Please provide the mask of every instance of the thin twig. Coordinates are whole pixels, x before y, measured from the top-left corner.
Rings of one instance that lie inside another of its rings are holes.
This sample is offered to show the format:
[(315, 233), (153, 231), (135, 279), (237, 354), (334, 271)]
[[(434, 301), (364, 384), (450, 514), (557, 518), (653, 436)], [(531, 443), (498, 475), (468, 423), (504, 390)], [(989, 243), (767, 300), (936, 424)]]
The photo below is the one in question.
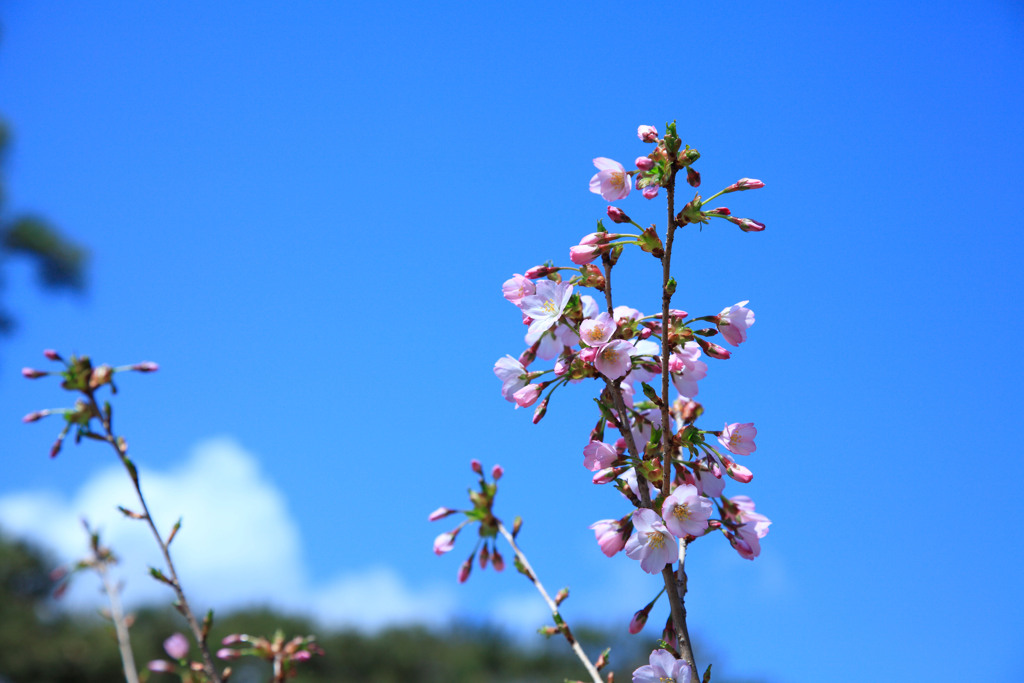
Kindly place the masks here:
[(169, 548), (153, 519), (140, 487), (138, 474), (128, 458), (126, 448), (123, 451), (118, 439), (111, 429), (111, 425), (106, 413), (100, 411), (92, 392), (88, 390), (86, 394), (95, 413), (99, 418), (104, 430), (104, 438), (114, 449), (128, 471), (143, 511), (142, 515), (157, 542), (163, 556), (169, 576), (166, 577), (177, 598), (177, 607), (185, 618), (202, 654), (204, 662), (204, 670), (212, 683), (223, 683), (216, 669), (202, 628), (196, 618), (181, 587), (174, 565), (169, 552)]
[(589, 673), (594, 683), (603, 683), (600, 674), (571, 632), (568, 625), (560, 614), (557, 604), (548, 594), (539, 580), (535, 572), (525, 556), (517, 545), (514, 538), (500, 521), (497, 528), (509, 544), (524, 569), (528, 572), (527, 576), (538, 590), (550, 609), (555, 622), (575, 653)]
[(93, 567), (101, 579), (105, 593), (107, 594), (110, 605), (111, 618), (114, 624), (125, 675), (127, 683), (139, 683), (138, 675), (131, 646), (128, 628), (120, 601), (118, 587), (112, 583), (105, 563), (99, 560)]

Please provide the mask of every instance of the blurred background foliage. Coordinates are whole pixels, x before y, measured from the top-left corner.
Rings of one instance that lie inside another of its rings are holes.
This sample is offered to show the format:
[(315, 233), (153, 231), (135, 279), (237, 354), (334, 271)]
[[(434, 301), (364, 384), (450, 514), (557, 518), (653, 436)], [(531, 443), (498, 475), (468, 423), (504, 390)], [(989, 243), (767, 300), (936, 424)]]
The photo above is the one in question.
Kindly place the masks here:
[[(307, 617), (256, 608), (216, 616), (211, 642), (215, 645), (230, 632), (271, 635), (279, 628), (288, 636), (315, 634), (326, 654), (300, 666), (297, 683), (356, 681), (370, 683), (516, 683), (576, 680), (586, 675), (560, 636), (524, 644), (510, 637), (495, 624), (457, 623), (439, 631), (417, 626), (395, 627), (371, 634), (353, 630), (325, 631)], [(123, 679), (113, 626), (99, 614), (81, 614), (63, 610), (52, 596), (55, 584), (50, 574), (58, 563), (45, 550), (5, 536), (0, 529), (0, 683), (108, 683)], [(610, 645), (615, 681), (630, 681), (633, 669), (646, 663), (653, 645), (651, 638), (578, 627), (575, 632), (587, 652), (594, 655)], [(152, 659), (166, 658), (161, 645), (170, 634), (186, 629), (183, 619), (170, 607), (137, 610), (131, 630), (133, 650), (140, 668)], [(250, 657), (233, 662), (232, 683), (264, 683), (270, 679), (269, 665)], [(149, 683), (173, 683), (178, 677), (170, 674), (149, 674)], [(697, 645), (703, 661), (716, 661), (715, 674), (722, 672), (718, 658)], [(758, 683), (713, 675), (714, 683)], [(94, 581), (99, 591), (99, 579), (84, 572), (74, 581)]]
[[(9, 215), (4, 169), (11, 140), (10, 129), (4, 121), (0, 119), (0, 297), (4, 286), (6, 266), (11, 258), (22, 257), (30, 259), (34, 263), (40, 285), (46, 289), (57, 290), (84, 291), (86, 283), (86, 268), (88, 261), (88, 251), (67, 238), (45, 219), (33, 214), (19, 214)], [(7, 334), (14, 328), (15, 320), (0, 298), (0, 334)]]

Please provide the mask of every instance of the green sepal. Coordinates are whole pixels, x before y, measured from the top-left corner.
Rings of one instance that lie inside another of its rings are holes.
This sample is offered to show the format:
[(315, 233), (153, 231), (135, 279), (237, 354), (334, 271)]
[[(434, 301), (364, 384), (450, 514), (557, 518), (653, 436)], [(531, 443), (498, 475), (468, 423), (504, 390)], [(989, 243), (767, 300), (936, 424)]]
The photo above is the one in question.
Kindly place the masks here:
[(600, 218), (597, 222), (597, 228), (596, 232), (602, 233), (606, 233), (607, 229), (603, 226), (603, 222)]
[(518, 571), (532, 581), (534, 581), (534, 578), (527, 568), (525, 566), (517, 555), (514, 560), (514, 565)]
[(614, 424), (618, 424), (618, 422), (615, 418), (611, 410), (602, 402), (599, 399), (595, 398), (593, 399), (598, 406), (600, 410), (602, 416), (605, 420)]
[(676, 291), (677, 285), (675, 278), (670, 277), (667, 284), (665, 286), (665, 291), (668, 296), (672, 297)]
[(638, 243), (642, 250), (651, 254), (660, 259), (664, 254), (663, 244), (653, 225), (644, 230), (638, 239)]
[(167, 577), (163, 573), (160, 569), (154, 567), (150, 567), (149, 572), (152, 577), (159, 581), (172, 586), (174, 585), (172, 581)]
[(133, 462), (126, 456), (122, 456), (122, 461), (126, 468), (133, 482), (137, 486), (138, 484), (138, 474), (137, 469)]
[(624, 248), (620, 245), (614, 247), (610, 250), (609, 254), (610, 264), (615, 265), (621, 256), (623, 249)]
[(713, 665), (709, 664), (704, 674), (702, 679), (702, 683), (710, 683), (711, 679), (711, 669)]
[(646, 383), (642, 383), (643, 394), (652, 401), (659, 408), (664, 404), (657, 392), (653, 387)]

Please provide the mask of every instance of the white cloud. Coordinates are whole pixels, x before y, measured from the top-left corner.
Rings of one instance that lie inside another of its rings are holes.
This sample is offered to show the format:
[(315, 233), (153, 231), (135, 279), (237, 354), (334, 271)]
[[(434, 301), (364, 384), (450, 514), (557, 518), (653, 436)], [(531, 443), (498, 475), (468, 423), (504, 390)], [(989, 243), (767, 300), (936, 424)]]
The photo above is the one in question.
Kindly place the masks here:
[[(371, 629), (397, 623), (444, 623), (456, 609), (454, 593), (450, 588), (409, 587), (390, 567), (375, 567), (335, 577), (322, 585), (312, 585), (302, 564), (300, 532), (279, 489), (261, 473), (256, 458), (230, 438), (218, 438), (200, 443), (178, 468), (163, 473), (140, 468), (140, 479), (150, 509), (165, 535), (174, 523), (171, 511), (184, 517), (182, 527), (171, 548), (180, 579), (198, 610), (213, 605), (220, 610), (252, 604), (268, 604), (295, 611), (310, 611), (328, 626), (353, 625)], [(93, 528), (101, 530), (102, 540), (122, 559), (118, 574), (127, 578), (123, 596), (128, 605), (171, 601), (169, 589), (148, 577), (146, 566), (164, 567), (156, 544), (145, 522), (125, 519), (115, 505), (138, 509), (134, 489), (121, 466), (112, 466), (87, 479), (70, 501), (47, 491), (11, 494), (0, 499), (0, 526), (10, 533), (29, 538), (53, 550), (63, 562), (72, 562), (86, 554), (87, 539), (79, 520), (85, 517)], [(77, 578), (65, 599), (75, 607), (95, 606), (103, 601), (97, 593), (98, 581), (88, 575)]]

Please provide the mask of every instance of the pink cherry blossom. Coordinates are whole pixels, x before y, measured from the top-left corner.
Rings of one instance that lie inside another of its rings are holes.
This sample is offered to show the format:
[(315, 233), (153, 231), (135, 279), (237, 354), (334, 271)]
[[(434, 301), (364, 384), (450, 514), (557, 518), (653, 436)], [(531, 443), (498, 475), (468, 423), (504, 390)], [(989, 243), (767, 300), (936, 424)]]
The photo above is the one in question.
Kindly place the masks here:
[(599, 372), (609, 379), (614, 380), (624, 376), (629, 372), (631, 365), (631, 358), (637, 350), (630, 342), (623, 340), (614, 340), (601, 346), (594, 361), (594, 365)]
[(620, 520), (607, 519), (605, 520), (600, 520), (591, 525), (590, 529), (594, 530), (596, 539), (602, 551), (606, 556), (611, 557), (618, 553), (624, 548), (626, 541), (623, 534), (624, 530)]
[(750, 521), (743, 524), (737, 531), (736, 536), (730, 536), (730, 542), (740, 555), (746, 559), (752, 560), (760, 554), (760, 540), (767, 532), (767, 526), (757, 521)]
[(495, 374), (503, 384), (501, 392), (504, 398), (510, 402), (515, 402), (514, 394), (520, 389), (526, 386), (528, 381), (525, 377), (529, 371), (516, 359), (507, 354), (504, 358), (498, 360), (495, 364), (493, 369)]
[(627, 556), (640, 561), (641, 567), (646, 573), (659, 574), (666, 564), (674, 562), (678, 556), (677, 540), (670, 532), (656, 512), (646, 508), (635, 511), (632, 515), (634, 533), (627, 542), (625, 548)]
[(752, 529), (759, 539), (767, 535), (771, 522), (767, 517), (755, 511), (755, 505), (753, 500), (746, 496), (734, 496), (728, 501), (738, 509), (730, 516), (735, 520), (745, 524), (752, 523), (753, 525)]
[(708, 497), (717, 497), (721, 495), (724, 489), (725, 483), (721, 475), (721, 468), (717, 463), (713, 463), (708, 470), (702, 467), (696, 471), (696, 485), (701, 494)]
[(624, 167), (616, 161), (599, 156), (592, 161), (599, 172), (592, 177), (589, 187), (590, 191), (600, 195), (607, 201), (613, 201), (625, 198), (630, 192), (632, 188), (632, 179), (625, 171)]
[(530, 334), (539, 334), (553, 327), (559, 320), (572, 294), (573, 286), (566, 283), (558, 283), (548, 280), (543, 280), (536, 283), (536, 293), (523, 298), (520, 303), (522, 311), (532, 319), (529, 329)]
[(641, 141), (650, 143), (658, 141), (658, 132), (656, 127), (648, 125), (640, 125), (638, 128), (638, 137)]
[(698, 394), (697, 381), (705, 378), (707, 371), (707, 365), (702, 361), (698, 360), (701, 355), (700, 346), (694, 342), (687, 342), (681, 350), (677, 350), (670, 358), (669, 367), (673, 384), (682, 397), (688, 399), (692, 398)]
[(655, 185), (651, 185), (646, 187), (642, 191), (642, 196), (646, 199), (650, 200), (657, 197), (659, 192), (659, 186)]
[(722, 311), (718, 316), (717, 327), (727, 342), (735, 347), (747, 340), (747, 330), (755, 321), (754, 313), (744, 306), (750, 301), (742, 301)]
[(519, 274), (514, 274), (513, 277), (503, 283), (502, 287), (503, 295), (507, 300), (518, 306), (522, 298), (535, 294), (535, 285), (531, 280)]
[(617, 323), (621, 324), (633, 321), (643, 317), (643, 315), (639, 310), (626, 306), (622, 305), (620, 306), (616, 306), (613, 310), (613, 316)]
[(643, 367), (639, 366), (634, 367), (626, 377), (624, 382), (646, 382), (660, 374), (660, 347), (656, 342), (649, 340), (640, 340), (634, 344), (635, 352), (635, 357), (649, 357), (646, 359), (658, 365), (658, 370), (649, 370)]
[(632, 683), (691, 683), (691, 670), (688, 663), (681, 659), (677, 659), (669, 652), (665, 650), (655, 650), (650, 655), (649, 664), (641, 667), (633, 672)]
[(654, 164), (654, 161), (648, 157), (644, 156), (640, 156), (635, 160), (635, 164), (638, 169), (642, 171), (647, 171), (653, 168)]
[(677, 537), (694, 536), (699, 536), (704, 534), (707, 528), (707, 522), (713, 512), (713, 506), (710, 500), (699, 495), (697, 487), (688, 485), (680, 485), (665, 500), (662, 507), (662, 516), (668, 529)]
[(581, 324), (580, 329), (580, 335), (584, 343), (589, 346), (598, 347), (608, 342), (616, 331), (616, 324), (612, 316), (606, 312), (602, 312), (596, 318), (584, 320)]
[(756, 450), (756, 446), (754, 442), (757, 432), (754, 423), (735, 423), (731, 424), (726, 424), (718, 439), (722, 446), (731, 452), (738, 455), (748, 455)]
[(591, 441), (584, 449), (584, 465), (586, 469), (595, 472), (604, 468), (610, 467), (618, 455), (614, 447), (606, 443), (599, 441)]

